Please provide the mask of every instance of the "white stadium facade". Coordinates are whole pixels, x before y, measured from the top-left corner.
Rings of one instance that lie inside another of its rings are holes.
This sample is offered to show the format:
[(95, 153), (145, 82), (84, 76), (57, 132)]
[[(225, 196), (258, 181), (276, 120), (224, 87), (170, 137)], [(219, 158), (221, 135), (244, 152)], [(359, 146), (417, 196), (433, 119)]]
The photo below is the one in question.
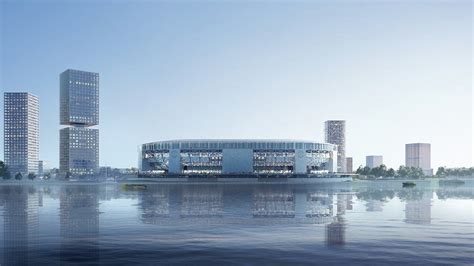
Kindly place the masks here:
[(237, 175), (242, 174), (314, 174), (335, 173), (337, 169), (337, 145), (332, 144), (293, 140), (171, 140), (143, 144), (139, 148), (139, 168), (141, 172), (176, 175), (193, 174)]

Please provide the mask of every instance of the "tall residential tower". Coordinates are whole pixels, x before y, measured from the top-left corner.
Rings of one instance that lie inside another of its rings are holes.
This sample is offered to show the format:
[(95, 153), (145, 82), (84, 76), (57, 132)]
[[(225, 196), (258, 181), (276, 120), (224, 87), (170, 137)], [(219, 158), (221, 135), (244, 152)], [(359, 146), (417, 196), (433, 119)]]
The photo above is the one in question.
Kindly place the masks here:
[(345, 155), (346, 141), (345, 134), (346, 136), (346, 131), (345, 120), (329, 120), (325, 122), (325, 142), (338, 145), (337, 150), (337, 164), (338, 172), (346, 172), (346, 159)]
[(60, 74), (60, 124), (68, 127), (60, 129), (60, 171), (62, 175), (69, 173), (73, 175), (89, 175), (97, 173), (99, 161), (99, 130), (93, 127), (99, 124), (99, 74), (97, 73), (69, 69)]
[(31, 172), (38, 173), (39, 143), (39, 104), (38, 97), (26, 92), (6, 92), (4, 95), (4, 159), (10, 173), (14, 175), (19, 172), (24, 176)]
[(412, 143), (405, 145), (405, 166), (410, 167), (414, 167), (421, 168), (425, 175), (432, 175), (433, 173), (431, 166), (431, 145), (428, 143)]

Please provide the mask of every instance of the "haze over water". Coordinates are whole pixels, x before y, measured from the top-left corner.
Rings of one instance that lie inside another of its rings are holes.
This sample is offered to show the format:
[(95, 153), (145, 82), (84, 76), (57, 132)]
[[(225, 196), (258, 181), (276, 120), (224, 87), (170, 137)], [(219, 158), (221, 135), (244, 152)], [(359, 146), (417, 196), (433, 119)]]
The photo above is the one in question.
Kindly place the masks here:
[(114, 265), (137, 264), (247, 264), (254, 265), (284, 263), (303, 264), (413, 264), (422, 265), (433, 264), (472, 265), (474, 248), (473, 181), (457, 186), (440, 186), (437, 181), (418, 181), (415, 188), (402, 188), (401, 181), (387, 181), (301, 184), (270, 183), (186, 183), (182, 184), (162, 183), (146, 184), (146, 187), (128, 188), (118, 184), (74, 184), (0, 185), (1, 218), (0, 225), (1, 265), (54, 265), (76, 263)]

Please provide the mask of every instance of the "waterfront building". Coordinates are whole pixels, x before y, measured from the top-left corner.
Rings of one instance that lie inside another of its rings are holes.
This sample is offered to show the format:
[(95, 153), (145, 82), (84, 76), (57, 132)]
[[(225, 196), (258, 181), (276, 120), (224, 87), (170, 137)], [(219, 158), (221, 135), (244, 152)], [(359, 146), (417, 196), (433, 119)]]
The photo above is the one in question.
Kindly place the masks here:
[(373, 168), (378, 167), (383, 164), (383, 156), (381, 155), (369, 155), (371, 156), (366, 156), (366, 166), (370, 168)]
[(345, 155), (346, 145), (346, 129), (345, 120), (329, 120), (325, 122), (325, 142), (337, 145), (337, 172), (346, 172), (346, 159)]
[(414, 167), (421, 168), (425, 175), (432, 175), (433, 171), (431, 167), (431, 145), (428, 143), (412, 143), (405, 145), (405, 166), (410, 167)]
[(332, 144), (290, 140), (172, 140), (148, 143), (141, 145), (139, 151), (139, 169), (143, 172), (178, 174), (304, 174), (333, 173), (337, 171), (336, 164), (337, 146)]
[(351, 157), (346, 157), (346, 172), (349, 173), (353, 173), (353, 158)]
[(25, 176), (30, 172), (38, 173), (39, 145), (39, 104), (38, 97), (30, 93), (24, 92), (6, 92), (4, 95), (4, 161), (13, 177), (18, 172)]
[(38, 175), (40, 176), (44, 175), (44, 162), (41, 160), (39, 160), (38, 163)]
[(99, 125), (99, 74), (97, 73), (69, 69), (60, 74), (60, 124), (68, 127), (60, 129), (60, 171), (63, 176), (68, 173), (75, 175), (89, 175), (97, 173), (99, 166), (99, 130), (93, 127)]

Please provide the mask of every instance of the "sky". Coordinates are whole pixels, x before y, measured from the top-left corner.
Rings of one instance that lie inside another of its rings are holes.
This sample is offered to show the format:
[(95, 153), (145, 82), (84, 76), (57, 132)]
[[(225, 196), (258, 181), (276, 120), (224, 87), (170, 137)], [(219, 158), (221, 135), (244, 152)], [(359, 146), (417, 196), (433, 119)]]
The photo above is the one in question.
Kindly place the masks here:
[[(324, 142), (324, 120), (341, 119), (347, 120), (346, 155), (354, 157), (354, 168), (365, 163), (365, 155), (383, 155), (385, 164), (392, 168), (404, 164), (405, 143), (427, 142), (432, 144), (432, 168), (445, 167), (473, 166), (472, 21), (472, 1), (178, 1), (20, 1), (2, 0), (1, 4), (0, 61), (0, 87), (5, 91), (27, 91), (40, 96), (40, 158), (57, 168), (59, 156), (59, 74), (69, 68), (100, 73), (100, 165), (119, 167), (137, 166), (137, 145), (147, 142), (186, 138), (244, 138), (299, 139)], [(0, 153), (3, 160), (3, 138), (1, 138)], [(3, 135), (3, 115), (0, 131)]]

